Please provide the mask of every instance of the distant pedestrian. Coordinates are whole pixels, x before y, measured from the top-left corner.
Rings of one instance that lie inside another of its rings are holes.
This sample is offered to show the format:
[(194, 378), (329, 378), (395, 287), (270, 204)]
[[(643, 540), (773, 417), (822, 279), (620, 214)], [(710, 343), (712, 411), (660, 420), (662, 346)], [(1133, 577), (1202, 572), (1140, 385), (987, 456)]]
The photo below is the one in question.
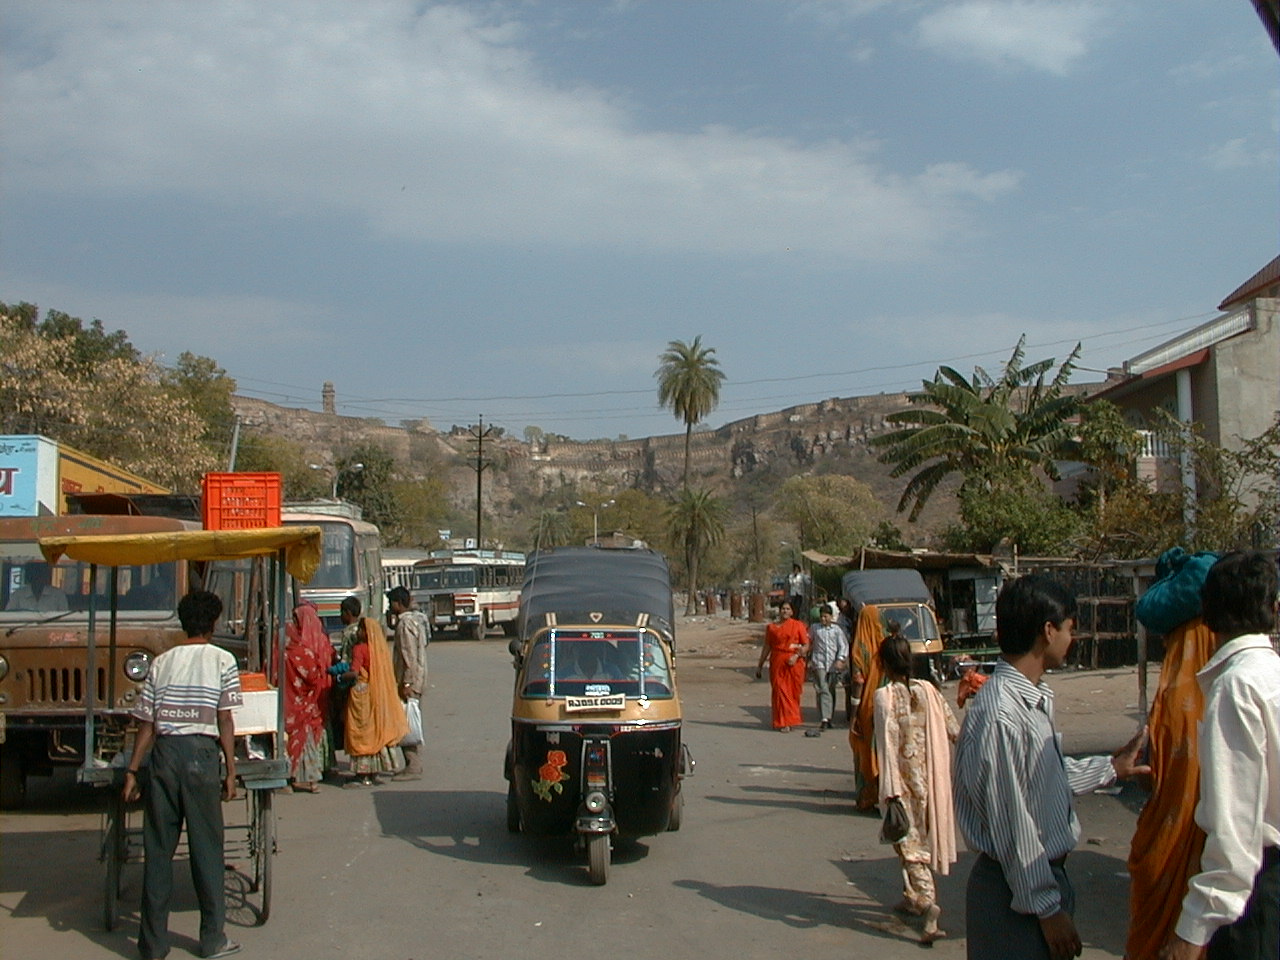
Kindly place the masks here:
[(891, 797), (901, 800), (909, 821), (908, 833), (893, 846), (901, 864), (904, 888), (900, 911), (925, 918), (921, 939), (926, 944), (946, 935), (937, 925), (940, 915), (933, 874), (947, 875), (956, 859), (956, 840), (952, 804), (950, 743), (955, 740), (959, 728), (954, 714), (932, 683), (912, 678), (912, 657), (909, 642), (899, 634), (885, 638), (878, 653), (887, 682), (874, 692), (876, 749), (879, 760), (879, 793), (882, 810)]
[(1278, 581), (1275, 557), (1259, 552), (1237, 552), (1225, 556), (1209, 570), (1202, 592), (1203, 618), (1218, 639), (1218, 649), (1197, 677), (1207, 698), (1200, 730), (1200, 797), (1195, 820), (1206, 836), (1197, 874), (1191, 878), (1174, 937), (1161, 955), (1165, 960), (1189, 960), (1207, 955), (1212, 960), (1273, 960), (1280, 955), (1280, 661), (1268, 636), (1276, 629)]
[(135, 744), (125, 775), (123, 794), (125, 802), (134, 802), (142, 795), (137, 776), (140, 764), (150, 755), (143, 830), (145, 856), (138, 950), (144, 960), (158, 960), (171, 952), (168, 924), (173, 886), (172, 860), (185, 824), (191, 873), (200, 911), (199, 941), (201, 957), (222, 958), (238, 952), (240, 947), (225, 936), (224, 832), (221, 802), (235, 799), (237, 789), (233, 710), (243, 702), (234, 655), (210, 642), (223, 606), (219, 597), (209, 591), (193, 591), (180, 600), (177, 614), (188, 639), (157, 656), (144, 682), (141, 695), (131, 714), (139, 722)]
[(794, 609), (790, 601), (784, 601), (779, 608), (779, 620), (767, 626), (756, 672), (757, 679), (761, 678), (764, 665), (767, 658), (770, 668), (772, 726), (778, 731), (787, 732), (802, 721), (800, 707), (806, 669), (803, 654), (808, 642), (808, 634), (803, 624), (793, 616)]
[(790, 600), (794, 616), (798, 618), (808, 609), (808, 598), (810, 593), (812, 581), (808, 574), (804, 572), (800, 564), (795, 563), (792, 568), (792, 572), (788, 578), (788, 586), (790, 594)]
[(836, 690), (846, 675), (848, 667), (849, 641), (843, 629), (835, 621), (830, 607), (823, 607), (819, 615), (819, 621), (810, 626), (808, 644), (806, 650), (809, 678), (815, 689), (820, 720), (818, 732), (831, 728), (834, 710)]
[(967, 957), (971, 960), (1063, 960), (1081, 954), (1082, 944), (1074, 923), (1075, 893), (1064, 866), (1079, 837), (1080, 829), (1071, 798), (1128, 776), (1150, 773), (1136, 758), (1146, 741), (1145, 728), (1113, 757), (1065, 758), (1054, 726), (1053, 693), (1043, 681), (1045, 671), (1062, 667), (1070, 650), (1076, 613), (1076, 599), (1065, 587), (1043, 576), (1026, 576), (1006, 582), (997, 598), (997, 635), (1001, 653), (993, 674), (969, 704), (958, 741), (952, 774), (956, 820), (970, 847), (978, 854), (969, 876), (966, 894)]

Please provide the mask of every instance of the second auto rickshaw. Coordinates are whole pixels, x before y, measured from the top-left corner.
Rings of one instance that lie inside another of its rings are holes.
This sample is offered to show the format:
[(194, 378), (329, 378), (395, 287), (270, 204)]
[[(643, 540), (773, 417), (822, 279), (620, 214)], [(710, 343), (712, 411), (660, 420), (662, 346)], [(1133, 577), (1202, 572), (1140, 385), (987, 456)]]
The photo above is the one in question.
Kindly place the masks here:
[(587, 854), (589, 878), (598, 885), (607, 882), (613, 839), (652, 835), (680, 828), (683, 808), (681, 781), (693, 765), (681, 738), (682, 719), (674, 666), (673, 603), (666, 560), (653, 550), (564, 547), (536, 552), (527, 561), (521, 596), (518, 638), (510, 643), (517, 670), (512, 711), (512, 734), (503, 768), (508, 784), (507, 826), (512, 831), (577, 838)]

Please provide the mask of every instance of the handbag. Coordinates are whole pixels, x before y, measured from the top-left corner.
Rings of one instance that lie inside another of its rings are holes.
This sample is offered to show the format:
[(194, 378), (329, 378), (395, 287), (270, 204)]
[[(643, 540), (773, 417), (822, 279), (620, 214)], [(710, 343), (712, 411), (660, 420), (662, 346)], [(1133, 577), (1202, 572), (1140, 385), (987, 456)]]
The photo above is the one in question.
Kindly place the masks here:
[(905, 807), (899, 797), (891, 797), (886, 802), (880, 837), (882, 843), (891, 844), (900, 842), (910, 830), (910, 822)]
[(415, 697), (410, 697), (405, 703), (406, 718), (408, 723), (408, 733), (399, 741), (399, 746), (415, 746), (423, 743), (423, 734), (421, 713), (419, 700)]

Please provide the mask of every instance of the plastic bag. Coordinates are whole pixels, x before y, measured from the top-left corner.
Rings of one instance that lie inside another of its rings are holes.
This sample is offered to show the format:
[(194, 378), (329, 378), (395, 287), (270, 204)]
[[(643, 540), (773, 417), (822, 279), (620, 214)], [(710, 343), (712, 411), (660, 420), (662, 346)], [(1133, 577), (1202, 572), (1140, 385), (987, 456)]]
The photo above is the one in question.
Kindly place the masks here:
[(399, 746), (414, 746), (423, 743), (423, 731), (419, 699), (412, 697), (405, 702), (406, 717), (409, 729), (407, 734), (399, 742)]

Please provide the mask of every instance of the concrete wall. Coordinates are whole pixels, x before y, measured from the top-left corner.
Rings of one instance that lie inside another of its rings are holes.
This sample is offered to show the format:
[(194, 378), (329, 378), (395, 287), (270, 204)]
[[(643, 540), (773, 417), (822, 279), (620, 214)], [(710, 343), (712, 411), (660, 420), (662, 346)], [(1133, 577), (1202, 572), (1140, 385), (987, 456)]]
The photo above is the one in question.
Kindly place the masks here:
[(1217, 404), (1216, 417), (1219, 436), (1212, 439), (1229, 449), (1239, 446), (1239, 438), (1253, 438), (1270, 428), (1280, 407), (1280, 299), (1265, 298), (1254, 301), (1256, 329), (1217, 344), (1212, 351), (1210, 376), (1216, 389)]

